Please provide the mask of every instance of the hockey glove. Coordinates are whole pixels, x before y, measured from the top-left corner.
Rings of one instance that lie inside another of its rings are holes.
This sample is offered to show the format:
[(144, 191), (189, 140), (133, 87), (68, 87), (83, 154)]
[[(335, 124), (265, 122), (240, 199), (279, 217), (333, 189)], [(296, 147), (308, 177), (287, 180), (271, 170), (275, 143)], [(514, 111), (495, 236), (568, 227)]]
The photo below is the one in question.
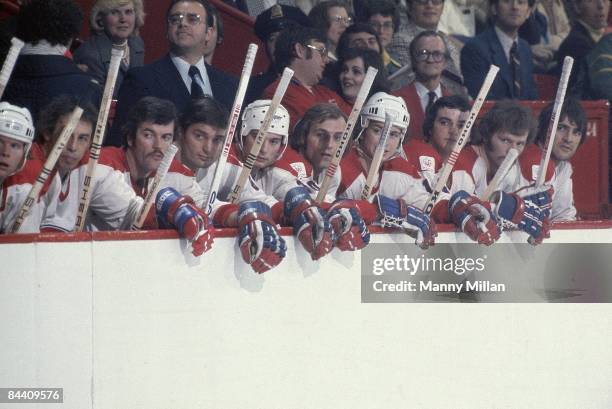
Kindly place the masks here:
[(356, 208), (354, 202), (350, 200), (338, 200), (328, 209), (327, 218), (334, 231), (336, 239), (335, 245), (342, 251), (352, 251), (364, 248), (369, 243), (370, 235), (364, 221), (359, 212)]
[(434, 244), (435, 244), (436, 228), (435, 223), (426, 215), (418, 209), (412, 206), (408, 206), (403, 199), (393, 199), (380, 195), (376, 195), (375, 201), (378, 205), (381, 221), (383, 227), (395, 227), (408, 230), (416, 233), (416, 244), (425, 249)]
[(294, 232), (303, 246), (310, 253), (312, 260), (317, 260), (331, 251), (333, 247), (334, 238), (334, 234), (330, 224), (326, 218), (324, 213), (311, 198), (306, 188), (301, 186), (297, 186), (288, 191), (285, 197), (284, 206), (284, 215), (289, 219), (293, 226)]
[(525, 201), (516, 194), (499, 191), (494, 193), (492, 203), (494, 203), (494, 215), (512, 227), (517, 228), (529, 234), (531, 238), (529, 243), (536, 244), (542, 243), (543, 239), (549, 237), (549, 224), (547, 219), (538, 206), (529, 201)]
[(461, 190), (453, 194), (449, 202), (449, 212), (454, 223), (471, 239), (478, 243), (488, 246), (492, 244), (499, 239), (500, 234), (495, 217), (491, 214), (490, 205), (489, 203), (481, 201), (477, 197), (469, 195), (466, 191)]
[(238, 215), (239, 219), (239, 245), (242, 257), (245, 262), (250, 265), (255, 272), (262, 273), (271, 269), (279, 264), (285, 256), (286, 252), (286, 245), (284, 239), (280, 236), (273, 220), (271, 210), (269, 206), (259, 201), (246, 202), (241, 204)]
[(211, 248), (214, 240), (214, 230), (209, 223), (208, 216), (200, 209), (195, 205), (192, 198), (188, 196), (182, 196), (173, 188), (168, 187), (160, 190), (157, 195), (156, 200), (156, 214), (160, 228), (172, 228), (176, 229), (181, 237), (186, 239), (190, 242), (194, 256), (200, 256)]
[(538, 206), (543, 213), (546, 218), (550, 217), (550, 212), (552, 208), (552, 200), (554, 189), (550, 186), (542, 186), (540, 189), (531, 187), (516, 192), (524, 201), (528, 201)]

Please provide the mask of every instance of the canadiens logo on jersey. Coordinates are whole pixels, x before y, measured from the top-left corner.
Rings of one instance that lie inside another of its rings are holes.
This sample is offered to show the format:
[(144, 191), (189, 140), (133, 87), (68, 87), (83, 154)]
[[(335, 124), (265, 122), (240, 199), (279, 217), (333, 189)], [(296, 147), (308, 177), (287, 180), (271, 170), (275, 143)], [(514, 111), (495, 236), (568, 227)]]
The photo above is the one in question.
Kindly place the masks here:
[(290, 164), (290, 165), (297, 173), (297, 177), (301, 179), (307, 179), (308, 177), (304, 164), (300, 162), (295, 162)]
[(428, 171), (435, 172), (435, 160), (433, 157), (429, 156), (420, 156), (419, 159), (420, 163), (420, 167), (422, 171)]

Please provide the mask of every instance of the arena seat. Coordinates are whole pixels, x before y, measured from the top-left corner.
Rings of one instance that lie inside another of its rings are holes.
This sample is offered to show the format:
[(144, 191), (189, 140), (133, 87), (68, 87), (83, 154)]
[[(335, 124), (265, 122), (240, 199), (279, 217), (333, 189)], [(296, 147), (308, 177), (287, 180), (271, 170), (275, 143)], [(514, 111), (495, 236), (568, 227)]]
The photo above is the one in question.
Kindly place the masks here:
[(543, 74), (534, 74), (534, 79), (538, 92), (540, 99), (545, 100), (554, 100), (559, 80), (558, 76)]

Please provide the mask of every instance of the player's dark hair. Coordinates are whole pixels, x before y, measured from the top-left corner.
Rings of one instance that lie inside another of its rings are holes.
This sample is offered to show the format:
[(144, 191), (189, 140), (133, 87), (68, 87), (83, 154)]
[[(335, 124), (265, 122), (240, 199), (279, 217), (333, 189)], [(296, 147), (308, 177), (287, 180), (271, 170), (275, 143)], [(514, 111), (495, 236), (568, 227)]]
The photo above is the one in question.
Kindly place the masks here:
[(210, 3), (206, 0), (172, 0), (167, 10), (166, 15), (166, 21), (170, 15), (170, 12), (174, 6), (176, 4), (180, 2), (192, 2), (201, 4), (204, 8), (206, 12), (206, 24), (207, 28), (212, 27), (214, 23), (213, 18), (213, 12)]
[(307, 111), (299, 122), (295, 126), (293, 132), (290, 137), (290, 144), (292, 148), (298, 152), (302, 153), (305, 149), (306, 138), (313, 124), (317, 124), (330, 119), (335, 119), (342, 118), (346, 120), (347, 118), (337, 105), (329, 103), (320, 103), (313, 106)]
[[(565, 100), (560, 113), (559, 120), (560, 121), (566, 118), (570, 121), (575, 123), (581, 134), (580, 144), (584, 143), (586, 136), (587, 119), (586, 114), (580, 103), (580, 101), (571, 97), (567, 97)], [(549, 124), (553, 108), (555, 103), (551, 103), (544, 108), (539, 115), (536, 142), (543, 145), (545, 143)]]
[(83, 109), (83, 113), (81, 117), (81, 121), (88, 122), (92, 127), (92, 134), (95, 129), (98, 113), (97, 109), (90, 102), (80, 100), (74, 96), (65, 94), (54, 98), (46, 105), (42, 108), (38, 115), (36, 126), (36, 130), (37, 134), (36, 139), (39, 143), (43, 144), (46, 142), (42, 135), (51, 135), (54, 139), (60, 136), (54, 134), (59, 120), (63, 117), (71, 114), (77, 104)]
[(439, 111), (444, 108), (458, 110), (461, 112), (467, 112), (471, 108), (469, 100), (465, 96), (459, 95), (455, 95), (451, 96), (444, 96), (436, 100), (432, 106), (426, 111), (422, 129), (425, 141), (429, 141), (431, 139), (433, 130), (434, 123)]
[(203, 98), (192, 101), (190, 105), (183, 111), (179, 118), (179, 124), (182, 131), (186, 131), (190, 126), (196, 123), (203, 123), (216, 128), (223, 129), (227, 128), (228, 118), (229, 114), (225, 106), (210, 96), (204, 96)]
[(17, 23), (16, 36), (25, 42), (36, 44), (42, 40), (46, 40), (52, 45), (58, 45), (68, 46), (71, 40), (77, 37), (79, 33), (83, 19), (83, 13), (77, 4), (72, 0), (32, 0), (21, 7), (20, 12), (17, 17)]
[(295, 50), (295, 45), (300, 44), (304, 47), (306, 47), (306, 57), (308, 59), (312, 58), (312, 52), (314, 51), (307, 47), (310, 42), (315, 41), (326, 43), (326, 39), (324, 34), (320, 29), (297, 26), (294, 26), (289, 29), (286, 29), (282, 31), (277, 40), (275, 47), (275, 59), (278, 72), (282, 72), (283, 69), (291, 64), (296, 57)]
[(174, 127), (176, 130), (177, 113), (175, 105), (171, 101), (150, 96), (148, 96), (139, 100), (129, 112), (126, 122), (123, 126), (122, 131), (124, 142), (135, 138), (138, 127), (144, 122), (151, 122), (158, 125), (166, 125), (174, 122)]
[(472, 136), (473, 144), (488, 144), (492, 136), (498, 132), (508, 132), (516, 135), (528, 132), (527, 144), (533, 142), (535, 135), (535, 121), (531, 109), (514, 100), (505, 99), (497, 102), (484, 116), (481, 120)]

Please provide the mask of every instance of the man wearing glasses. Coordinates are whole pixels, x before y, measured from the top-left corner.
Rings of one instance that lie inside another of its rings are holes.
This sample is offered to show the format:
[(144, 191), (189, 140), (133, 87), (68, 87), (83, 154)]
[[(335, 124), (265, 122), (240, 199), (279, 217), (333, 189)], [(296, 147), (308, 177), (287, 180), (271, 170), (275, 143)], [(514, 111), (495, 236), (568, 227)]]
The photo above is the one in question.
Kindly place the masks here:
[[(325, 45), (325, 37), (321, 30), (313, 28), (306, 28), (297, 26), (282, 32), (276, 42), (275, 57), (278, 72), (282, 72), (286, 66), (290, 68), (295, 72), (282, 101), (282, 105), (288, 110), (290, 117), (290, 129), (294, 128), (295, 123), (301, 119), (306, 111), (316, 104), (325, 102), (337, 104), (340, 109), (348, 115), (352, 108), (337, 94), (326, 87), (319, 84), (327, 61), (327, 49)], [(280, 80), (278, 78), (264, 90), (263, 97), (271, 100)]]
[(237, 86), (237, 79), (220, 71), (205, 63), (202, 53), (203, 45), (211, 39), (213, 21), (209, 3), (205, 0), (173, 0), (167, 12), (167, 37), (170, 44), (170, 53), (163, 58), (143, 67), (131, 69), (120, 89), (118, 103), (111, 137), (106, 144), (121, 146), (124, 142), (120, 131), (129, 110), (133, 106), (144, 96), (152, 96), (173, 101), (180, 113), (194, 100), (209, 94), (227, 107), (232, 105)]
[(389, 53), (395, 56), (403, 66), (408, 66), (407, 71), (393, 80), (396, 89), (413, 81), (415, 77), (414, 67), (411, 66), (412, 61), (412, 57), (409, 52), (410, 44), (419, 33), (426, 30), (436, 31), (440, 33), (445, 43), (450, 59), (444, 70), (442, 81), (453, 93), (462, 93), (463, 78), (460, 69), (460, 54), (454, 39), (439, 31), (438, 26), (444, 7), (444, 0), (407, 0), (409, 19), (408, 24), (402, 24), (396, 31), (388, 48)]
[(537, 99), (537, 91), (533, 76), (533, 64), (531, 51), (528, 43), (518, 37), (518, 30), (528, 17), (536, 0), (491, 0), (491, 15), (493, 19), (493, 24), (480, 34), (466, 43), (461, 53), (461, 67), (469, 93), (473, 98), (477, 95), (491, 64), (498, 66), (500, 70), (488, 94), (488, 98), (494, 100), (508, 98), (512, 99), (531, 100)]
[(439, 97), (453, 95), (441, 81), (443, 71), (450, 59), (448, 51), (441, 35), (434, 31), (424, 31), (417, 35), (410, 45), (411, 60), (415, 75), (415, 80), (411, 83), (394, 92), (394, 94), (401, 97), (406, 101), (411, 117), (408, 133), (410, 139), (423, 139), (422, 128), (425, 113)]

